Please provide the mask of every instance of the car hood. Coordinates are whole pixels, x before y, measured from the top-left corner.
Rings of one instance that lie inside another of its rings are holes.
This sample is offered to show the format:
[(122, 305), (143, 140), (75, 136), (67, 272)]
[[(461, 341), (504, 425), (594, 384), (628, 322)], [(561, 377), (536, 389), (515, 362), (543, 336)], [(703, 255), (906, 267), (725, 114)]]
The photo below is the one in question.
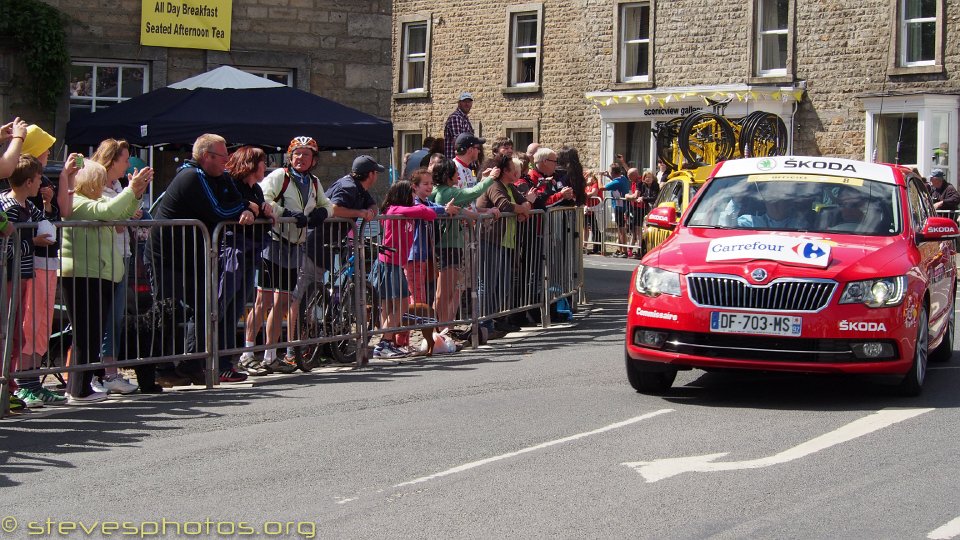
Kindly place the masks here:
[(887, 268), (893, 260), (904, 260), (905, 243), (901, 236), (871, 237), (856, 235), (749, 231), (735, 231), (727, 229), (682, 228), (642, 260), (644, 264), (683, 274), (696, 273), (711, 273), (749, 276), (754, 270), (763, 268), (768, 276), (764, 281), (780, 277), (815, 277), (845, 281), (879, 276), (891, 272), (897, 274), (906, 270)]

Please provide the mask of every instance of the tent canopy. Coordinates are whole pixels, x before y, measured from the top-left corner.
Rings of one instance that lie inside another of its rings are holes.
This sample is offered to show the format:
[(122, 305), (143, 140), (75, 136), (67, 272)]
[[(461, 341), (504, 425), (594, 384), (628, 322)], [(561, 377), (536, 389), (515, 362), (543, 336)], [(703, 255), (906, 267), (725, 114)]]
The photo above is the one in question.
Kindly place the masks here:
[(88, 115), (73, 115), (67, 126), (66, 140), (69, 145), (96, 145), (106, 138), (126, 139), (131, 144), (141, 146), (164, 144), (191, 144), (202, 133), (215, 133), (222, 136), (231, 144), (247, 144), (284, 147), (293, 137), (304, 135), (314, 137), (322, 149), (384, 148), (393, 146), (392, 123), (327, 99), (225, 66), (128, 100)]

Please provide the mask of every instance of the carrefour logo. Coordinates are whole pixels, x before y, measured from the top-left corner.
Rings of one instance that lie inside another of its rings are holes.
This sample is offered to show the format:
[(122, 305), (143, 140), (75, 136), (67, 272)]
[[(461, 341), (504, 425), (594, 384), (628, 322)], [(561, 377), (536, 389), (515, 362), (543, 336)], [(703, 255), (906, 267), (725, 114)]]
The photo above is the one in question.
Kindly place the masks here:
[(765, 158), (757, 162), (757, 168), (762, 171), (768, 171), (774, 169), (777, 165), (776, 161), (771, 158)]
[(799, 255), (807, 259), (818, 259), (826, 254), (825, 250), (811, 242), (795, 245), (793, 250)]

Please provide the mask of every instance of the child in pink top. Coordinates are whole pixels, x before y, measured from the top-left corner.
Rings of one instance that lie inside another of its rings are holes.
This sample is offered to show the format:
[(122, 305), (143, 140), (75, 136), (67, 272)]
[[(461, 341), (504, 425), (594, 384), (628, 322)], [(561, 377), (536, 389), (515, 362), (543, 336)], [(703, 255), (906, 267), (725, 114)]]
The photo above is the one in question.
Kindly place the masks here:
[[(428, 207), (414, 204), (414, 189), (411, 183), (406, 181), (399, 181), (391, 186), (381, 207), (381, 212), (388, 219), (382, 219), (383, 233), (383, 245), (392, 249), (379, 255), (371, 270), (368, 278), (382, 303), (381, 328), (394, 328), (400, 325), (402, 314), (408, 309), (410, 292), (403, 268), (413, 244), (417, 220), (435, 221), (436, 213)], [(404, 352), (397, 348), (394, 342), (396, 332), (386, 332), (374, 349), (374, 358), (395, 358), (405, 356)]]

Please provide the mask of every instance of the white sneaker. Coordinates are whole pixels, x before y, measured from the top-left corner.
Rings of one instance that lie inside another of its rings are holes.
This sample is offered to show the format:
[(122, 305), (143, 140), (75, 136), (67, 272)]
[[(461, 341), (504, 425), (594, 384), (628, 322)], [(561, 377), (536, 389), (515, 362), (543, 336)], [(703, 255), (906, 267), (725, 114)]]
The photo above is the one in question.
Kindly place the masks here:
[(137, 385), (130, 382), (119, 374), (118, 375), (106, 377), (102, 383), (102, 385), (107, 393), (120, 394), (129, 394), (134, 392), (140, 387)]
[(256, 360), (254, 353), (248, 351), (241, 354), (237, 363), (239, 367), (243, 368), (250, 367)]
[(87, 396), (79, 397), (67, 394), (67, 405), (83, 405), (103, 401), (107, 399), (107, 394), (105, 393), (96, 392)]
[(108, 393), (108, 390), (99, 376), (94, 376), (91, 381), (90, 386), (94, 393), (104, 393), (104, 394)]

